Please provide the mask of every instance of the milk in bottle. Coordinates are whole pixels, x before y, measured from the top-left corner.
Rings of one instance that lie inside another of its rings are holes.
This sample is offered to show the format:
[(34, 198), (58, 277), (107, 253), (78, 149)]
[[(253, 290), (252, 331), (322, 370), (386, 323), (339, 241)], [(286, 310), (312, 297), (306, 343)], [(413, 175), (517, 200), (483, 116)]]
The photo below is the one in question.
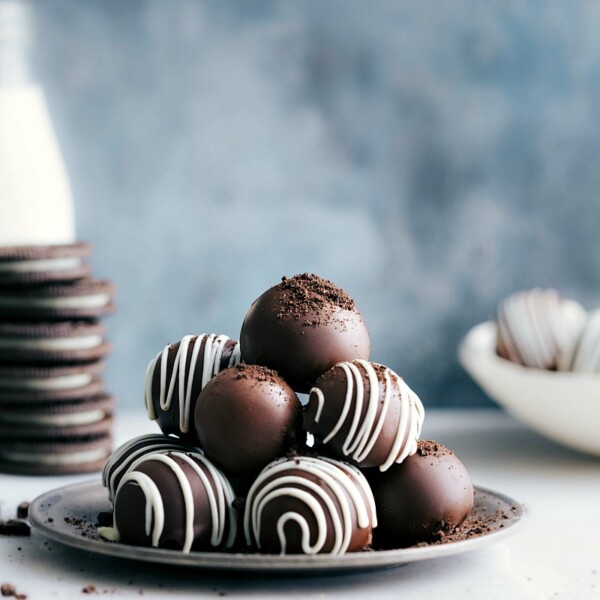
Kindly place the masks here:
[(30, 7), (19, 0), (0, 0), (0, 246), (52, 244), (72, 243), (75, 239), (74, 209), (70, 185), (63, 159), (51, 122), (43, 90), (32, 77), (28, 54), (32, 39), (32, 27)]

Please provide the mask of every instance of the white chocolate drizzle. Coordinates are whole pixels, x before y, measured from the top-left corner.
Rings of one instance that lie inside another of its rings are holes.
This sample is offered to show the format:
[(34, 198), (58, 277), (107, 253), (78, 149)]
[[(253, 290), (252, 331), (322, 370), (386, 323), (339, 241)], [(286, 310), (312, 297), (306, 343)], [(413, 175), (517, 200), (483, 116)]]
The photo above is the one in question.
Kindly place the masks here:
[(110, 501), (113, 502), (120, 479), (138, 463), (139, 459), (149, 454), (160, 453), (166, 453), (170, 451), (177, 451), (201, 453), (199, 449), (189, 446), (179, 439), (161, 434), (146, 434), (132, 439), (119, 446), (112, 454), (104, 467), (102, 475), (102, 485), (107, 488)]
[[(138, 485), (143, 493), (145, 498), (145, 532), (146, 536), (151, 536), (151, 543), (152, 547), (158, 547), (159, 542), (164, 526), (164, 506), (161, 495), (155, 483), (148, 475), (141, 472), (130, 472), (122, 479), (121, 484), (122, 485), (128, 482), (132, 482)], [(120, 534), (116, 522), (116, 508), (115, 506), (114, 528), (117, 532), (117, 535), (120, 539)]]
[[(174, 458), (177, 458), (190, 466), (203, 485), (208, 499), (212, 529), (210, 542), (213, 547), (224, 545), (227, 549), (233, 545), (237, 529), (237, 517), (233, 505), (235, 496), (233, 490), (224, 475), (201, 454), (196, 453), (173, 451), (174, 452), (147, 454), (140, 458), (122, 478), (117, 489), (117, 494), (128, 483), (139, 486), (145, 498), (145, 534), (150, 538), (152, 547), (159, 547), (164, 528), (165, 514), (170, 508), (169, 498), (164, 499), (155, 483), (149, 475), (134, 469), (141, 464), (150, 461), (161, 462), (170, 468), (179, 486), (184, 502), (184, 538), (181, 551), (188, 554), (194, 543), (195, 504), (192, 486), (188, 475)], [(121, 539), (117, 526), (118, 501), (115, 506), (113, 539)], [(229, 531), (227, 538), (224, 542), (226, 524)]]
[[(299, 500), (317, 525), (315, 542), (311, 545), (311, 526), (306, 515), (300, 512), (288, 511), (278, 516), (276, 523), (268, 526), (274, 527), (279, 541), (281, 554), (287, 554), (286, 524), (291, 521), (297, 523), (301, 533), (301, 549), (304, 554), (312, 555), (322, 551), (328, 536), (327, 522), (331, 523), (333, 538), (333, 546), (328, 552), (332, 554), (343, 554), (348, 550), (355, 527), (362, 529), (375, 527), (377, 523), (375, 503), (371, 490), (366, 480), (357, 468), (341, 462), (326, 458), (299, 457), (290, 459), (284, 458), (271, 463), (261, 472), (248, 493), (244, 518), (244, 530), (247, 544), (255, 543), (260, 549), (261, 530), (264, 526), (262, 514), (269, 503), (283, 497), (290, 497)], [(318, 483), (312, 480), (310, 476), (317, 479)]]
[[(415, 453), (424, 418), (424, 409), (420, 399), (401, 377), (386, 367), (383, 373), (383, 383), (379, 379), (373, 364), (363, 360), (355, 360), (351, 362), (341, 362), (333, 367), (343, 369), (346, 381), (346, 392), (344, 402), (338, 420), (331, 430), (323, 439), (324, 444), (330, 442), (339, 432), (349, 417), (352, 419), (345, 439), (342, 444), (342, 453), (360, 464), (367, 458), (380, 438), (380, 434), (395, 397), (400, 403), (398, 421), (394, 439), (386, 460), (379, 467), (381, 471), (387, 470), (395, 463), (400, 463), (407, 457)], [(327, 400), (320, 388), (312, 387), (309, 403), (316, 399), (317, 405), (314, 421), (318, 423)], [(369, 395), (365, 396), (365, 381), (361, 369), (369, 382)], [(360, 419), (366, 405), (365, 415)]]
[[(204, 341), (201, 371), (201, 390), (210, 379), (221, 371), (221, 363), (224, 347), (230, 338), (224, 335), (202, 334), (198, 336), (187, 335), (180, 341), (171, 372), (169, 374), (168, 361), (171, 345), (167, 345), (148, 365), (145, 378), (145, 402), (148, 415), (151, 420), (157, 419), (155, 404), (153, 397), (153, 380), (156, 367), (160, 368), (160, 376), (158, 406), (165, 412), (169, 411), (175, 395), (178, 399), (179, 405), (179, 428), (182, 433), (187, 433), (189, 429), (192, 403), (192, 390), (198, 375), (197, 365), (201, 348)], [(227, 367), (236, 366), (241, 360), (239, 342), (236, 343), (229, 361)], [(188, 365), (188, 351), (191, 344), (192, 348), (190, 360)], [(177, 395), (175, 387), (176, 380), (178, 384)]]

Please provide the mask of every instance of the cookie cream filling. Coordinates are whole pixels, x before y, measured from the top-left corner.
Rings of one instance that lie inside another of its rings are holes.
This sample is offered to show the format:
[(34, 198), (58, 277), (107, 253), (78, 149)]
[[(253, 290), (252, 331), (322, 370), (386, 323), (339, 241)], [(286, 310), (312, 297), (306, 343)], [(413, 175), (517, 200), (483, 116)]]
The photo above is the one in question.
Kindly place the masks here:
[(7, 272), (23, 273), (45, 271), (58, 271), (69, 270), (79, 268), (82, 264), (82, 259), (75, 257), (64, 257), (60, 258), (33, 260), (26, 260), (18, 261), (0, 262), (0, 273)]
[(87, 309), (102, 308), (109, 304), (110, 300), (110, 294), (93, 294), (81, 296), (71, 296), (48, 298), (12, 298), (0, 297), (0, 306), (9, 307), (55, 308), (58, 309)]
[(71, 389), (85, 386), (91, 383), (93, 379), (92, 375), (88, 373), (77, 373), (77, 374), (54, 377), (21, 379), (0, 379), (0, 388), (23, 389), (46, 390)]
[(102, 335), (92, 335), (88, 336), (82, 336), (53, 339), (40, 338), (36, 339), (10, 338), (0, 338), (0, 349), (23, 349), (36, 350), (59, 351), (85, 350), (95, 348), (101, 345), (103, 340)]
[(20, 463), (32, 463), (46, 465), (62, 465), (66, 466), (98, 461), (107, 457), (110, 453), (107, 448), (99, 448), (91, 450), (78, 452), (52, 453), (32, 453), (20, 451), (6, 451), (0, 452), (0, 456), (2, 460)]
[(105, 417), (105, 411), (101, 409), (96, 409), (77, 413), (57, 414), (40, 415), (6, 414), (0, 414), (0, 423), (11, 424), (23, 424), (37, 426), (78, 426), (92, 424), (102, 421)]

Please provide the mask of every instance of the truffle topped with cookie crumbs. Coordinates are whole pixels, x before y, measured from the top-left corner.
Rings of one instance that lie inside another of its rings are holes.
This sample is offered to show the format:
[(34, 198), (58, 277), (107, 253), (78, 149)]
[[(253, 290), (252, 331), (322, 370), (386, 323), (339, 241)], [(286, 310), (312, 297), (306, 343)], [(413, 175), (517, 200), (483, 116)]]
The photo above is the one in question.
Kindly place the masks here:
[(246, 315), (240, 334), (240, 343), (243, 362), (263, 365), (277, 370), (296, 392), (307, 393), (317, 378), (338, 362), (359, 359), (368, 360), (370, 352), (370, 337), (364, 321), (353, 300), (346, 292), (329, 281), (313, 274), (303, 273), (290, 278), (283, 277), (280, 283), (267, 290), (252, 304)]
[(297, 396), (287, 383), (273, 370), (262, 366), (241, 364), (226, 369), (210, 380), (199, 395), (195, 409), (195, 426), (201, 447), (206, 455), (229, 476), (247, 476), (256, 473), (271, 461), (287, 452), (296, 442), (301, 430), (301, 405)]

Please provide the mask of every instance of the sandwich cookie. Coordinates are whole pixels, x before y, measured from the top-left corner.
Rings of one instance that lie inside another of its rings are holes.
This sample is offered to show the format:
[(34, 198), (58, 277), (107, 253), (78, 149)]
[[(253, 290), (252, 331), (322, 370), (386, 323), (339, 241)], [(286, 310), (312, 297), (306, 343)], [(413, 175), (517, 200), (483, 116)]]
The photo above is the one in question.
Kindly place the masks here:
[(91, 398), (68, 402), (52, 402), (24, 405), (20, 403), (10, 404), (3, 404), (0, 411), (0, 439), (44, 439), (92, 437), (108, 433), (111, 427), (114, 408), (114, 398), (106, 393)]
[(49, 402), (76, 401), (105, 393), (105, 387), (104, 383), (101, 379), (94, 376), (89, 384), (79, 387), (47, 390), (39, 389), (31, 389), (0, 387), (0, 408), (6, 404), (13, 404), (17, 403), (21, 405)]
[(111, 352), (111, 346), (104, 338), (106, 328), (103, 324), (84, 321), (69, 321), (49, 323), (0, 323), (0, 359), (1, 363), (36, 364), (72, 363), (97, 360), (106, 356)]
[(89, 279), (81, 279), (74, 282), (24, 288), (13, 287), (0, 289), (0, 319), (4, 320), (31, 321), (57, 320), (64, 321), (76, 319), (95, 319), (113, 312), (115, 308), (112, 299), (114, 292), (114, 285), (108, 281)]
[(83, 260), (91, 254), (91, 245), (84, 243), (76, 243), (68, 245), (42, 246), (0, 247), (0, 286), (24, 286), (52, 282), (64, 282), (88, 277), (90, 273), (90, 266)]
[(52, 399), (52, 394), (64, 391), (80, 391), (79, 397), (83, 397), (81, 392), (94, 381), (95, 377), (104, 369), (104, 363), (100, 361), (90, 363), (66, 366), (32, 366), (0, 365), (0, 402), (11, 402), (7, 398), (11, 396), (19, 396), (20, 392), (38, 392), (47, 393)]
[(100, 471), (110, 455), (112, 447), (112, 437), (105, 433), (95, 436), (89, 436), (78, 438), (59, 440), (52, 440), (24, 439), (20, 440), (0, 439), (0, 472), (28, 475), (54, 475), (88, 473)]

